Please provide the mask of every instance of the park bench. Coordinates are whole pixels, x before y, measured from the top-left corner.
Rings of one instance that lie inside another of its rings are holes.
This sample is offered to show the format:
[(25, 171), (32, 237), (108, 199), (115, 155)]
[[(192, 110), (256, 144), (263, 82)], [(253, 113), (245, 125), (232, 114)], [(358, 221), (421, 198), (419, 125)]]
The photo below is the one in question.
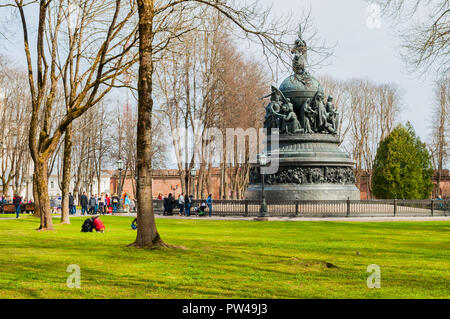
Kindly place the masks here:
[(34, 212), (34, 203), (27, 203), (22, 205), (22, 211), (25, 211), (26, 213), (30, 213)]
[[(21, 211), (22, 213), (25, 212), (27, 213), (34, 212), (34, 203), (27, 203), (21, 205)], [(14, 204), (3, 204), (2, 207), (2, 213), (16, 213)]]
[(17, 212), (15, 210), (15, 206), (12, 204), (3, 204), (2, 207), (2, 212), (5, 213), (13, 213)]

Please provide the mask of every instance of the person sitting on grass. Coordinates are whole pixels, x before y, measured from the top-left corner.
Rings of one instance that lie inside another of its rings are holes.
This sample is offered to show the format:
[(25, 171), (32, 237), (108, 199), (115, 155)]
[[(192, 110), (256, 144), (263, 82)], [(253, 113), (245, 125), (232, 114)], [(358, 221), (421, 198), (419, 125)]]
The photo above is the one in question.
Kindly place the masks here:
[(101, 232), (104, 233), (105, 229), (105, 227), (101, 220), (100, 221), (99, 216), (94, 216), (93, 219), (93, 223), (94, 227), (97, 232)]
[(94, 221), (93, 217), (92, 217), (85, 220), (82, 226), (81, 232), (92, 232), (94, 228)]
[(131, 228), (134, 230), (138, 229), (137, 228), (137, 218), (135, 218), (131, 224)]
[(206, 209), (207, 205), (203, 200), (199, 208), (198, 212), (198, 216), (206, 216)]

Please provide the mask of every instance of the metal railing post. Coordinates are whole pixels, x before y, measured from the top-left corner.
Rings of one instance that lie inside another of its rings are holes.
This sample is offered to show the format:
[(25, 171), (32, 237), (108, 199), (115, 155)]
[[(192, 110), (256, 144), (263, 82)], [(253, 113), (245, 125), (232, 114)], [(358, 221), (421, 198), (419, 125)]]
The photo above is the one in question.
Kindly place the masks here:
[(297, 200), (295, 204), (295, 216), (298, 216), (299, 214), (299, 201)]
[(397, 212), (397, 199), (394, 199), (394, 218), (396, 216)]
[(351, 207), (350, 206), (351, 204), (349, 196), (347, 199), (347, 208), (346, 217), (349, 217), (350, 215), (350, 211)]
[(431, 212), (431, 216), (435, 215), (434, 214), (434, 199), (431, 199), (431, 207), (430, 208)]
[(248, 201), (246, 198), (244, 202), (245, 204), (245, 216), (248, 216)]

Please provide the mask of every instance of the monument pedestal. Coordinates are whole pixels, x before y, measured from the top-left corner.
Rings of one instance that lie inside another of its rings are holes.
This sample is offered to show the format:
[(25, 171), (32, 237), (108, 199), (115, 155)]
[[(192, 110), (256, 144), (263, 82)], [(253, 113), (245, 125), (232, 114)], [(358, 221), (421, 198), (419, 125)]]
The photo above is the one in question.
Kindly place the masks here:
[[(356, 181), (353, 169), (355, 162), (348, 154), (339, 149), (339, 138), (329, 134), (307, 134), (293, 135), (281, 134), (279, 138), (279, 148), (271, 149), (272, 142), (269, 137), (267, 143), (272, 166), (278, 161), (279, 167), (275, 173), (265, 175), (265, 197), (269, 200), (344, 200), (348, 199), (355, 200), (360, 199), (359, 191), (355, 185)], [(252, 200), (262, 199), (262, 181), (259, 166), (251, 168), (250, 181), (246, 198)]]

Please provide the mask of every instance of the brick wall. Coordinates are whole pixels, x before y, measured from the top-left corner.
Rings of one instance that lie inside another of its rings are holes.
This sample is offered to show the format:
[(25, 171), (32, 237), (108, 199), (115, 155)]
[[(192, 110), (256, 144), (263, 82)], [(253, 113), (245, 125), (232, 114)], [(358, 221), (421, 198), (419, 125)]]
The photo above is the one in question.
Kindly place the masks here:
[[(177, 198), (183, 190), (182, 190), (180, 178), (177, 170), (156, 170), (153, 172), (152, 185), (152, 192), (153, 198), (157, 198), (160, 193), (163, 195), (171, 193)], [(210, 187), (209, 191), (215, 199), (219, 199), (220, 174), (219, 170), (215, 170), (211, 176)], [(131, 199), (135, 199), (134, 188), (134, 180), (129, 176), (125, 181), (123, 189), (123, 193), (127, 193)], [(118, 176), (113, 171), (110, 183), (110, 188), (112, 193), (117, 192), (117, 184)]]
[[(160, 192), (163, 195), (171, 193), (177, 197), (182, 192), (180, 179), (178, 174), (178, 170), (154, 170), (152, 194), (155, 199)], [(209, 192), (213, 194), (213, 198), (218, 199), (219, 197), (220, 175), (219, 169), (215, 169), (211, 175), (210, 188)], [(441, 190), (442, 198), (450, 198), (450, 178), (448, 170), (444, 172), (441, 182)], [(367, 175), (362, 174), (359, 188), (360, 192), (360, 200), (374, 199), (367, 195), (368, 186), (367, 184), (368, 180)], [(134, 181), (130, 176), (125, 180), (124, 190), (132, 199), (135, 198), (134, 189)], [(110, 189), (113, 194), (116, 190), (117, 177), (115, 172), (111, 172)], [(433, 183), (437, 183), (435, 181), (436, 177), (433, 178)], [(433, 194), (437, 194), (437, 190), (435, 190)]]

